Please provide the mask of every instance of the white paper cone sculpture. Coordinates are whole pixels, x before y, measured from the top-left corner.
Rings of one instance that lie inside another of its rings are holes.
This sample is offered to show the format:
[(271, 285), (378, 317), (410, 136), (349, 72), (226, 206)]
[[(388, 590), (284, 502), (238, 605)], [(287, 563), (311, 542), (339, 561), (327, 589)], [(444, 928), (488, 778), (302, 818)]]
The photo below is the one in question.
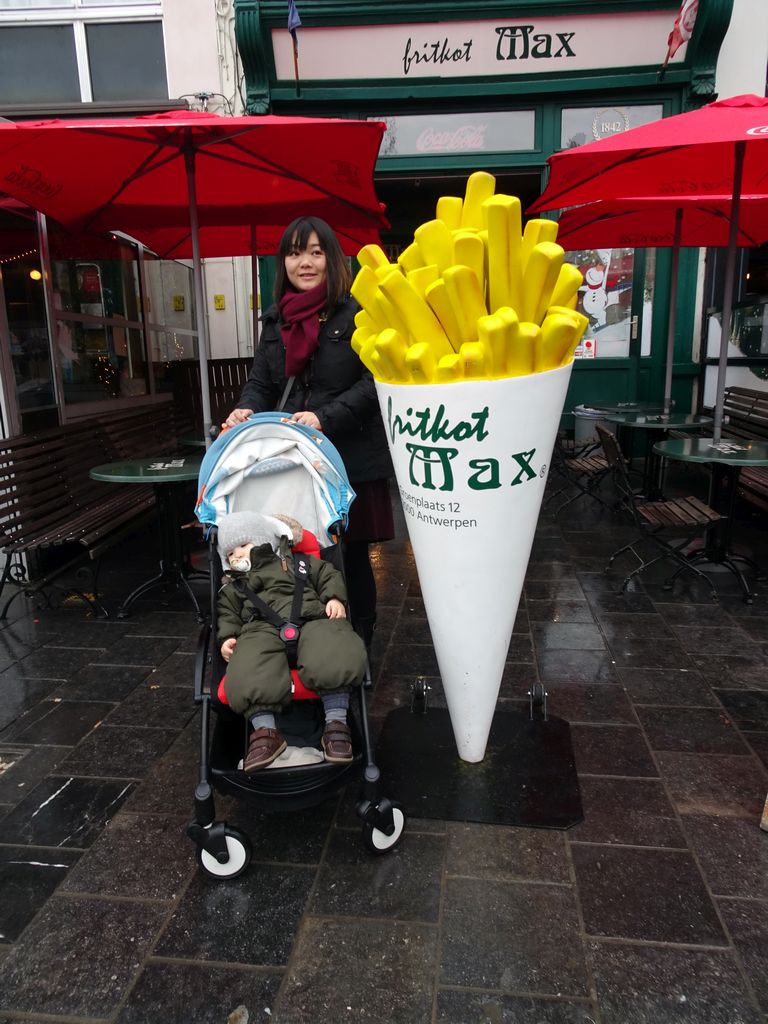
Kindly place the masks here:
[(504, 379), (421, 385), (376, 383), (381, 408), (459, 756), (470, 763), (483, 760), (508, 651), (571, 370), (572, 364), (552, 370)]

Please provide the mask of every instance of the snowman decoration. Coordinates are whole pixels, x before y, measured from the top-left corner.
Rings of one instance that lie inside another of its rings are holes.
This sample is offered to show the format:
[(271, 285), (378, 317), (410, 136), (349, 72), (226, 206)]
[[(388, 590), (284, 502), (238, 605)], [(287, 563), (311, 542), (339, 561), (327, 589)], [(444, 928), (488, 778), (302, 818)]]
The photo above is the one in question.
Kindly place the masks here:
[(606, 326), (607, 320), (606, 310), (608, 303), (608, 296), (606, 287), (612, 250), (608, 249), (596, 250), (598, 262), (589, 267), (584, 274), (584, 293), (582, 303), (583, 311), (593, 322), (596, 330)]

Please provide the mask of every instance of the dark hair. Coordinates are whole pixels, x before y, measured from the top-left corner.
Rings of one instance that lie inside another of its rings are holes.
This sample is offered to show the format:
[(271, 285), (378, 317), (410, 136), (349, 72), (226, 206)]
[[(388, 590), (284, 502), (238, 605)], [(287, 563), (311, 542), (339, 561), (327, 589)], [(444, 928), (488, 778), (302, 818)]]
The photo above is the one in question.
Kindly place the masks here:
[(347, 298), (352, 282), (352, 275), (348, 261), (332, 229), (324, 220), (314, 217), (299, 217), (290, 223), (283, 234), (277, 254), (274, 290), (275, 301), (279, 303), (286, 291), (290, 287), (285, 270), (285, 257), (295, 247), (304, 250), (312, 233), (316, 233), (320, 246), (326, 257), (326, 271), (328, 306), (329, 311), (340, 304)]

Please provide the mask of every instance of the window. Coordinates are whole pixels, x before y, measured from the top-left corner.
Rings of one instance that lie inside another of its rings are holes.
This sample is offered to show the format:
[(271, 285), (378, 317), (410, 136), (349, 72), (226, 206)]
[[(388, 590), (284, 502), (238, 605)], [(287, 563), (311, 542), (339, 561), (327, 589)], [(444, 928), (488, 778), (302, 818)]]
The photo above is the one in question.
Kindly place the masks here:
[(86, 35), (92, 95), (93, 101), (105, 101), (125, 99), (165, 99), (168, 95), (162, 27), (158, 21), (143, 22), (87, 24)]
[[(120, 3), (119, 21), (104, 20), (118, 13), (114, 2), (96, 4), (94, 0), (57, 0), (53, 4), (28, 3), (40, 11), (23, 17), (23, 24), (8, 24), (13, 15), (1, 15), (3, 10), (19, 10), (25, 6), (0, 0), (0, 103), (15, 104), (168, 99), (163, 27), (157, 2)], [(67, 23), (50, 24), (51, 19), (63, 16)], [(73, 13), (65, 15), (64, 7)]]
[[(79, 101), (81, 97), (78, 72), (74, 30), (72, 26), (57, 25), (53, 26), (0, 27), (0, 95), (4, 104)], [(34, 74), (30, 74), (30, 68), (34, 68)]]

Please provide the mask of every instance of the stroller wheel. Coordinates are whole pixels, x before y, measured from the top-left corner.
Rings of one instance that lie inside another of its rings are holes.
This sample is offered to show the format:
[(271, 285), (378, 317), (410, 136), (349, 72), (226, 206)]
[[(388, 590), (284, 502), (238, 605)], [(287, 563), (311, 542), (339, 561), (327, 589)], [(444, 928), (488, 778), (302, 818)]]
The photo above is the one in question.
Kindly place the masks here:
[(392, 802), (391, 806), (394, 825), (394, 830), (390, 836), (384, 831), (375, 827), (368, 822), (364, 822), (362, 829), (364, 843), (371, 852), (378, 854), (389, 852), (399, 843), (404, 833), (405, 821), (405, 814), (399, 804)]
[(212, 878), (221, 879), (233, 879), (242, 874), (248, 866), (252, 855), (252, 850), (250, 842), (247, 836), (239, 831), (228, 827), (225, 832), (227, 849), (229, 858), (225, 863), (221, 863), (206, 850), (199, 848), (197, 852), (198, 863), (203, 871)]

